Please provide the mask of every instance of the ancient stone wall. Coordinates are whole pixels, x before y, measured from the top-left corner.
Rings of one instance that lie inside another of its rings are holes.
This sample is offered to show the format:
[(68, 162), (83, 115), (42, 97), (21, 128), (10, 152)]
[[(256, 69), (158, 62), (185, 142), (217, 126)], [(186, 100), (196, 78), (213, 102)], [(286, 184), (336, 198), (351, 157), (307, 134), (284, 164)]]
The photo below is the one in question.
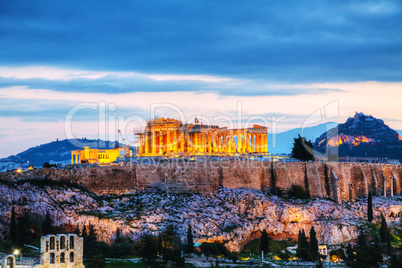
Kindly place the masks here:
[(0, 179), (37, 178), (73, 182), (81, 184), (98, 195), (113, 194), (124, 194), (134, 192), (138, 190), (163, 190), (175, 192), (188, 191), (209, 193), (216, 191), (221, 186), (232, 188), (248, 188), (266, 191), (275, 187), (283, 191), (289, 190), (293, 184), (303, 186), (312, 197), (329, 198), (339, 202), (349, 200), (353, 200), (361, 196), (367, 196), (369, 192), (378, 195), (384, 195), (384, 188), (386, 195), (400, 194), (402, 183), (402, 165), (350, 163), (307, 163), (295, 162), (287, 163), (277, 162), (273, 164), (269, 162), (247, 161), (219, 161), (214, 162), (181, 162), (137, 165), (129, 167), (87, 167), (67, 169), (42, 169), (26, 171), (22, 174), (10, 173), (0, 173)]

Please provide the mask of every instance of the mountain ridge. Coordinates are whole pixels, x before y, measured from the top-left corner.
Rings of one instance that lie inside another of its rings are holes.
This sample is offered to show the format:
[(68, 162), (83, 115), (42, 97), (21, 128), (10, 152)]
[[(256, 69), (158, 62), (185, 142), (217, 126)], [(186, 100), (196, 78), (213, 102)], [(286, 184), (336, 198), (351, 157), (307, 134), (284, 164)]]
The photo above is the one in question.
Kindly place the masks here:
[[(59, 140), (53, 141), (32, 147), (20, 153), (3, 158), (0, 159), (0, 163), (13, 163), (22, 165), (23, 164), (27, 165), (40, 166), (46, 162), (62, 162), (69, 163), (71, 156), (71, 151), (81, 149), (85, 146), (92, 148), (105, 149), (112, 149), (115, 145), (117, 141), (114, 142), (110, 141), (106, 141), (98, 139), (96, 140), (83, 138), (81, 139), (75, 139), (71, 140), (69, 139)], [(118, 146), (123, 146), (120, 142)]]
[(338, 156), (363, 157), (394, 158), (402, 160), (402, 137), (398, 132), (392, 129), (382, 120), (363, 113), (357, 113), (352, 117), (348, 118), (345, 123), (339, 125), (325, 132), (316, 139), (314, 143), (314, 147), (318, 152), (325, 153), (328, 148), (338, 148)]

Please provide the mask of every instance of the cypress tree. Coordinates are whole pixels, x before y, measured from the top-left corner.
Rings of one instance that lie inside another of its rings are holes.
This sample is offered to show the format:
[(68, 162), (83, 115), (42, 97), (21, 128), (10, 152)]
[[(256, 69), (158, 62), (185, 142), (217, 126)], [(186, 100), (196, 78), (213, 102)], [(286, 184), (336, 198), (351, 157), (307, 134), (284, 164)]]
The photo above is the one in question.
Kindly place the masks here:
[(391, 235), (389, 231), (387, 233), (387, 255), (390, 256), (392, 255), (392, 250), (391, 239)]
[(328, 168), (326, 164), (324, 164), (324, 172), (325, 186), (325, 190), (328, 198), (329, 197), (331, 196), (330, 182), (328, 172)]
[(369, 192), (368, 199), (368, 206), (367, 211), (368, 221), (371, 223), (373, 220), (373, 209), (372, 200), (372, 196), (371, 192)]
[(311, 253), (314, 258), (318, 258), (319, 254), (318, 245), (318, 241), (316, 237), (316, 233), (314, 227), (315, 226), (312, 226), (310, 232), (310, 249)]
[(88, 234), (87, 229), (85, 224), (84, 227), (83, 227), (81, 236), (84, 238), (84, 242), (86, 238), (87, 239)]
[(93, 258), (98, 252), (98, 248), (96, 231), (93, 225), (90, 224), (89, 227), (88, 235), (84, 236), (84, 230), (86, 233), (86, 228), (85, 225), (83, 231), (84, 243), (84, 254), (86, 258)]
[(16, 218), (15, 209), (16, 208), (12, 207), (11, 217), (10, 228), (10, 239), (14, 245), (15, 241), (16, 243)]
[(25, 217), (19, 217), (17, 221), (17, 222), (16, 243), (14, 244), (20, 247), (22, 247), (24, 244), (28, 242), (29, 232), (28, 234), (27, 227), (27, 218)]
[(89, 226), (89, 230), (88, 239), (92, 246), (95, 247), (96, 247), (97, 243), (97, 234), (95, 229), (93, 225), (90, 224)]
[(50, 214), (48, 211), (46, 214), (46, 217), (43, 223), (41, 228), (44, 235), (53, 234), (54, 234), (54, 230), (52, 225), (53, 223), (51, 219)]
[(86, 225), (84, 225), (84, 228), (83, 226), (81, 237), (82, 235), (84, 246), (84, 250), (83, 255), (84, 253), (84, 258), (88, 258), (88, 238)]
[(308, 179), (308, 175), (306, 165), (304, 167), (304, 180), (305, 186), (307, 197), (310, 197), (309, 184)]
[(74, 233), (78, 235), (79, 236), (81, 236), (81, 232), (78, 223), (74, 231)]
[(303, 228), (301, 232), (300, 243), (300, 247), (303, 248), (309, 249), (310, 248), (309, 245), (309, 241), (308, 243), (307, 238), (305, 234), (304, 230)]
[(346, 262), (349, 266), (353, 264), (354, 263), (354, 259), (355, 257), (353, 251), (353, 249), (350, 243), (348, 243), (346, 250)]
[(162, 242), (162, 234), (160, 233), (158, 237), (158, 253), (160, 257), (162, 254), (163, 249)]
[(367, 246), (366, 245), (366, 235), (363, 230), (364, 229), (360, 229), (360, 231), (358, 237), (358, 241), (357, 243), (359, 248)]
[(264, 229), (261, 236), (260, 246), (260, 250), (266, 254), (269, 252), (269, 238), (267, 234), (266, 229)]
[(301, 230), (299, 230), (298, 237), (298, 248), (301, 247), (301, 239), (302, 233), (301, 235)]
[(223, 182), (224, 178), (223, 169), (221, 165), (220, 165), (218, 169), (218, 170), (219, 186), (222, 187), (223, 187)]
[(299, 232), (299, 242), (298, 247), (296, 252), (296, 256), (301, 259), (308, 261), (312, 260), (311, 255), (309, 244), (305, 235), (304, 229), (301, 230), (303, 231)]
[(388, 229), (386, 221), (382, 213), (381, 217), (381, 221), (380, 234), (380, 238), (382, 243), (387, 243), (388, 239), (387, 236), (388, 238)]
[(192, 229), (191, 225), (189, 225), (187, 233), (187, 253), (194, 253), (194, 247), (193, 236)]
[(155, 244), (155, 240), (153, 236), (148, 234), (146, 234), (142, 237), (140, 246), (139, 251), (140, 256), (148, 261), (154, 261), (157, 257), (157, 249)]
[(275, 191), (276, 185), (276, 176), (274, 168), (274, 162), (272, 158), (271, 160), (271, 167), (270, 172), (271, 186)]

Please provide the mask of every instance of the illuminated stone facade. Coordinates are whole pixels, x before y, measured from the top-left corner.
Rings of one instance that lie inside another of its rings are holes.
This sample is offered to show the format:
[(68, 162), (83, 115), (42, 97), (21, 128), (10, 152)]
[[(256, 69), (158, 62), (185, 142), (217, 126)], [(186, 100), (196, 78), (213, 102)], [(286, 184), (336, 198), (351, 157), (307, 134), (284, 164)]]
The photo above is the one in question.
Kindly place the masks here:
[(267, 134), (268, 128), (260, 125), (254, 125), (250, 128), (228, 129), (225, 127), (221, 128), (216, 125), (205, 125), (197, 121), (193, 124), (184, 124), (178, 120), (163, 117), (148, 122), (144, 132), (137, 132), (140, 138), (139, 156), (178, 156), (201, 155), (223, 155), (268, 154)]
[(33, 267), (38, 268), (49, 268), (53, 267), (62, 268), (86, 268), (83, 264), (83, 238), (79, 237), (75, 234), (59, 234), (57, 235), (49, 235), (41, 237), (41, 253), (40, 264)]
[(71, 151), (71, 164), (89, 163), (92, 164), (107, 164), (111, 163), (115, 161), (120, 157), (128, 157), (132, 156), (132, 152), (127, 147), (123, 148), (105, 149), (90, 149), (89, 147), (85, 146), (83, 150), (77, 150)]

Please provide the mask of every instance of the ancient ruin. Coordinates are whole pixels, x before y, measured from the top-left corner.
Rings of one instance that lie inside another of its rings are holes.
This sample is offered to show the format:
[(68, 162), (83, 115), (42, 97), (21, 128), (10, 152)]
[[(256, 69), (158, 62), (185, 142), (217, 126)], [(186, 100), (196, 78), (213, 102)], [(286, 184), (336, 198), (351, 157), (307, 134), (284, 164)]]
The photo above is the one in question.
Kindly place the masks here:
[(64, 268), (84, 268), (83, 261), (83, 238), (79, 237), (75, 234), (60, 234), (56, 235), (49, 235), (41, 237), (41, 263), (33, 267), (36, 268), (49, 268), (53, 267)]
[(148, 121), (145, 130), (136, 132), (140, 139), (140, 143), (139, 156), (178, 156), (201, 155), (225, 155), (248, 154), (268, 154), (267, 134), (268, 128), (263, 126), (257, 125), (247, 128), (229, 129), (225, 127), (220, 127), (216, 125), (205, 125), (196, 118), (194, 124), (184, 124), (178, 120), (163, 117), (154, 120)]

